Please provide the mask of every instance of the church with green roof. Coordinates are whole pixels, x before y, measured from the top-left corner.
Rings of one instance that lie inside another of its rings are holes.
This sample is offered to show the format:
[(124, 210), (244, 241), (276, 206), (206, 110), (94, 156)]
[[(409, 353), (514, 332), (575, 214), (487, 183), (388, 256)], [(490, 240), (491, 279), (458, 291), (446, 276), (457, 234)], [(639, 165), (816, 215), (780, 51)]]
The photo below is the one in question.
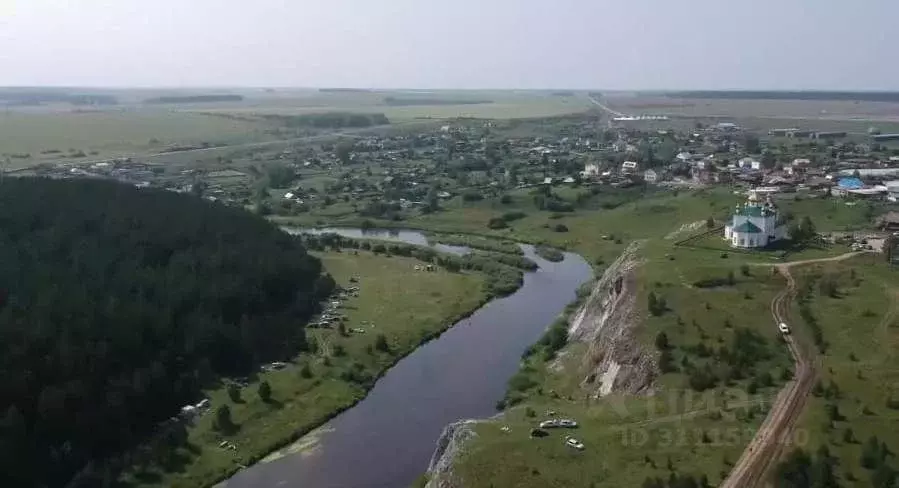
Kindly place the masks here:
[(780, 220), (777, 209), (769, 199), (762, 204), (755, 192), (751, 191), (747, 202), (736, 207), (730, 223), (725, 226), (725, 238), (733, 247), (746, 248), (758, 248), (765, 247), (776, 241), (787, 238), (786, 228)]

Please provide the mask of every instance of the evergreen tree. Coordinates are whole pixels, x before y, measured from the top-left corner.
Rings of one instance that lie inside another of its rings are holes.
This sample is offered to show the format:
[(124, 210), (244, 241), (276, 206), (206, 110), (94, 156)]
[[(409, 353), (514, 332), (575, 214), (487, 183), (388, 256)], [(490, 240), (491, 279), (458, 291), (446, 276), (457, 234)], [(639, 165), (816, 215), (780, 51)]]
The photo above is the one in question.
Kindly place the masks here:
[(258, 387), (258, 394), (260, 398), (263, 402), (267, 403), (271, 401), (271, 395), (272, 393), (270, 384), (266, 381), (262, 381)]

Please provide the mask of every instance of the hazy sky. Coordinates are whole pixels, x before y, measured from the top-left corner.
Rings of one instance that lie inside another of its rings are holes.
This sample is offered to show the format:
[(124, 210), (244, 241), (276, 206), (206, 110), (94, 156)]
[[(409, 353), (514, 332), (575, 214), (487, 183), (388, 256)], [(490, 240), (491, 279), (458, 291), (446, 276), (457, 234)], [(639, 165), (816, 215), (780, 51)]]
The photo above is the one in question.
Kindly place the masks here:
[(471, 88), (595, 88), (618, 89), (690, 88), (825, 89), (899, 89), (899, 0), (275, 0), (0, 0), (0, 85), (155, 86), (297, 86)]

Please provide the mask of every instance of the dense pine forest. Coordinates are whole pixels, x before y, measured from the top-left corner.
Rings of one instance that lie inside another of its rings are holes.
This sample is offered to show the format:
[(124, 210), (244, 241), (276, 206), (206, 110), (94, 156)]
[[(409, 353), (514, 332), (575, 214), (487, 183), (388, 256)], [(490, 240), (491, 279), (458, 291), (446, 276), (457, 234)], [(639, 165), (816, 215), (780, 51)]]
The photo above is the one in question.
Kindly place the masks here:
[(304, 323), (335, 285), (316, 258), (309, 255), (299, 241), (249, 213), (179, 194), (100, 181), (9, 178), (0, 183), (0, 487), (63, 486), (88, 463), (125, 449), (152, 432), (157, 423), (178, 413), (180, 406), (200, 399), (200, 388), (221, 376), (247, 372), (261, 361), (287, 358), (305, 347)]

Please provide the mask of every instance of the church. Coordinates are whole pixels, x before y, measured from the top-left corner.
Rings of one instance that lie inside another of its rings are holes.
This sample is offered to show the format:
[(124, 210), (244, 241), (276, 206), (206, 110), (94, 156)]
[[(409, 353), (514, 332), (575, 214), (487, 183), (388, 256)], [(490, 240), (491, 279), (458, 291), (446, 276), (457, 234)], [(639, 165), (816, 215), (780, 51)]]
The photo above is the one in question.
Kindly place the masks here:
[(786, 228), (780, 220), (777, 209), (770, 200), (770, 197), (762, 204), (756, 192), (750, 191), (747, 202), (737, 206), (730, 223), (725, 226), (725, 239), (730, 242), (733, 247), (744, 248), (761, 248), (767, 246), (776, 241), (788, 238)]

